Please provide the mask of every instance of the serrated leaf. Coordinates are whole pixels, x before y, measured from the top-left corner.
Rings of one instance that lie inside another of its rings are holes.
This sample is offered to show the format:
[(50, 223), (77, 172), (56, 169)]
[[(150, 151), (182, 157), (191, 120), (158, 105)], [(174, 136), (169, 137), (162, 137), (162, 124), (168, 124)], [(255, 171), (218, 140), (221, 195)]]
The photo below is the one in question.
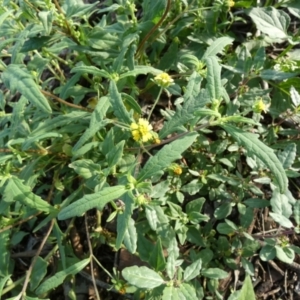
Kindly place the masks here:
[(205, 277), (212, 279), (222, 279), (227, 277), (228, 275), (229, 274), (221, 269), (217, 268), (209, 268), (201, 271), (201, 274)]
[(143, 267), (133, 266), (132, 267), (128, 267), (126, 268), (122, 271), (122, 275), (126, 281), (130, 284), (140, 288), (152, 289), (161, 285), (164, 283), (164, 280), (154, 271), (144, 266)]
[(209, 93), (211, 100), (220, 100), (221, 97), (223, 92), (222, 88), (221, 77), (221, 66), (220, 66), (216, 57), (208, 57), (207, 59), (206, 57), (207, 73), (207, 78), (206, 76), (207, 81), (207, 85), (206, 87), (209, 92)]
[(214, 56), (222, 52), (224, 47), (233, 43), (234, 39), (230, 37), (221, 37), (219, 38), (218, 38), (214, 41), (212, 43), (206, 50), (201, 60), (205, 60), (206, 58), (210, 56)]
[(136, 252), (137, 244), (137, 234), (134, 221), (131, 217), (128, 222), (128, 225), (125, 232), (124, 239), (124, 243), (128, 251), (133, 254)]
[(194, 142), (198, 134), (194, 132), (192, 132), (176, 140), (165, 146), (149, 159), (139, 174), (137, 180), (140, 182), (146, 179), (150, 178), (158, 172), (164, 169), (169, 166), (174, 161), (181, 158), (181, 154)]
[(293, 226), (293, 224), (289, 219), (282, 215), (276, 213), (270, 212), (269, 214), (272, 218), (275, 221), (280, 225), (283, 227), (288, 228), (292, 228)]
[(31, 192), (31, 190), (29, 186), (24, 185), (20, 179), (14, 176), (12, 176), (9, 180), (8, 184), (9, 186), (10, 192), (14, 199), (29, 207), (36, 209), (36, 210), (45, 212), (49, 214), (51, 213), (55, 213), (58, 211), (48, 203), (45, 201), (40, 197)]
[(245, 132), (236, 127), (231, 125), (225, 124), (219, 126), (223, 127), (241, 146), (245, 147), (250, 156), (253, 155), (257, 156), (272, 172), (276, 179), (281, 192), (282, 194), (287, 190), (288, 184), (288, 180), (282, 165), (274, 153), (274, 151), (258, 139), (253, 133)]
[(202, 261), (203, 260), (199, 259), (197, 260), (187, 267), (186, 268), (184, 272), (184, 280), (187, 282), (193, 279), (199, 275), (202, 265)]
[(53, 276), (49, 278), (40, 285), (36, 291), (36, 295), (41, 295), (51, 290), (62, 284), (66, 277), (70, 275), (74, 275), (81, 271), (90, 261), (90, 257), (81, 261), (62, 271), (58, 272)]
[(76, 216), (81, 216), (87, 211), (91, 209), (96, 207), (101, 211), (107, 203), (120, 197), (126, 192), (126, 188), (122, 185), (117, 185), (119, 186), (107, 187), (98, 192), (93, 194), (87, 195), (69, 205), (61, 210), (58, 215), (58, 219), (63, 220)]
[(4, 83), (8, 88), (12, 90), (16, 90), (22, 94), (27, 100), (31, 102), (40, 109), (44, 112), (49, 113), (53, 112), (47, 100), (40, 90), (35, 82), (31, 76), (22, 68), (18, 65), (10, 64), (2, 74), (2, 79)]
[(243, 286), (239, 295), (239, 300), (256, 300), (256, 298), (253, 286), (249, 275), (247, 275), (244, 281)]
[(119, 121), (127, 124), (131, 124), (131, 122), (132, 122), (129, 114), (122, 100), (120, 93), (119, 93), (115, 82), (113, 81), (111, 81), (109, 87), (109, 94), (110, 102), (112, 106), (114, 114), (118, 119)]
[(290, 23), (290, 19), (289, 15), (282, 10), (278, 10), (270, 5), (269, 7), (265, 8), (261, 8), (257, 7), (250, 9), (249, 15), (252, 19), (256, 25), (258, 30), (270, 36), (270, 38), (277, 39), (286, 39), (288, 36), (287, 31)]
[(289, 143), (284, 149), (284, 150), (278, 153), (278, 157), (284, 169), (287, 169), (291, 167), (294, 162), (296, 157), (296, 153), (297, 149), (296, 144), (292, 143)]

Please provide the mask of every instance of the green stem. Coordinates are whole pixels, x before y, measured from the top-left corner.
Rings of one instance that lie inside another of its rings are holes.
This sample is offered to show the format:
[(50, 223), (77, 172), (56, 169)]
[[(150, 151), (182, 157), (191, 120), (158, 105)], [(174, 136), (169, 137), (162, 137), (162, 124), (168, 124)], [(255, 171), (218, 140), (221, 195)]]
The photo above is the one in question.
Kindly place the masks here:
[(147, 120), (149, 121), (154, 109), (156, 106), (159, 100), (163, 90), (163, 88), (161, 87), (157, 97), (152, 107)]

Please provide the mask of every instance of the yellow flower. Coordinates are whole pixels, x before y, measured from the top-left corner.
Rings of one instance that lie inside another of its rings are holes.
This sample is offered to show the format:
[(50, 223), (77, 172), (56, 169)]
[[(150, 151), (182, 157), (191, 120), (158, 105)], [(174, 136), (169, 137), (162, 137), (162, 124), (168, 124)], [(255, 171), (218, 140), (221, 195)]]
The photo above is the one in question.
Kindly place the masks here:
[(132, 123), (130, 126), (131, 132), (134, 140), (138, 142), (146, 142), (152, 139), (153, 138), (152, 127), (146, 119), (140, 118), (138, 121), (138, 123)]
[(176, 175), (178, 176), (182, 174), (182, 169), (180, 165), (174, 163), (174, 165), (173, 163), (170, 167), (170, 170)]
[(227, 0), (227, 6), (229, 7), (233, 7), (235, 4), (236, 3), (232, 0)]
[(253, 106), (253, 110), (255, 113), (259, 113), (263, 112), (265, 113), (267, 112), (270, 105), (271, 104), (268, 104), (264, 103), (263, 99), (261, 98), (257, 98)]
[(158, 85), (164, 88), (168, 87), (173, 84), (174, 80), (171, 78), (169, 74), (165, 73), (162, 73), (158, 75), (154, 78), (154, 82)]

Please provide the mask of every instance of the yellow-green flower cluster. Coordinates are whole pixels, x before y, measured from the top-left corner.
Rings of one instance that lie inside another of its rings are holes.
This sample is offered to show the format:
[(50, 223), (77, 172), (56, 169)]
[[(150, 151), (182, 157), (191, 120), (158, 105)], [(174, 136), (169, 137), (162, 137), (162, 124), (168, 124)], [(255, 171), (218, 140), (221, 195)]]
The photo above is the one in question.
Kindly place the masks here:
[(174, 85), (174, 80), (171, 78), (169, 74), (165, 73), (162, 73), (158, 75), (154, 78), (154, 82), (161, 87), (166, 88), (172, 85), (173, 83)]
[(153, 136), (152, 126), (146, 119), (140, 118), (136, 124), (135, 122), (130, 125), (131, 132), (134, 140), (138, 142), (147, 142), (150, 140), (152, 140), (154, 135)]
[(253, 110), (255, 113), (259, 113), (263, 112), (265, 113), (267, 112), (270, 105), (271, 104), (266, 104), (263, 100), (262, 98), (257, 98), (253, 106)]
[(235, 4), (236, 3), (232, 0), (227, 0), (227, 3), (226, 3), (229, 8), (230, 6), (230, 8), (234, 6)]

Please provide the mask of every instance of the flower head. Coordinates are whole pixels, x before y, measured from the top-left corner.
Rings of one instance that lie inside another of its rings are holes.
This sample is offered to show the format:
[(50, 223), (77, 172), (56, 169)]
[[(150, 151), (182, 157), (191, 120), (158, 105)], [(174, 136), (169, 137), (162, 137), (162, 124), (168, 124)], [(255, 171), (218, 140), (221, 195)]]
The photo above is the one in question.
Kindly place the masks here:
[(174, 174), (175, 175), (179, 176), (180, 175), (182, 174), (182, 170), (181, 166), (175, 163), (173, 163), (169, 168)]
[(153, 138), (152, 127), (146, 119), (140, 118), (138, 121), (138, 123), (132, 123), (130, 126), (131, 132), (134, 140), (138, 142), (146, 142), (152, 139)]
[(158, 75), (154, 78), (154, 82), (158, 85), (164, 88), (166, 88), (173, 84), (174, 80), (171, 78), (169, 74), (165, 73), (162, 73)]
[(227, 0), (227, 3), (226, 3), (228, 7), (233, 7), (235, 4), (236, 3), (232, 0)]
[(261, 98), (257, 98), (253, 106), (253, 110), (255, 113), (259, 113), (263, 112), (265, 113), (267, 112), (270, 105), (271, 104), (268, 104), (264, 103), (263, 99)]

